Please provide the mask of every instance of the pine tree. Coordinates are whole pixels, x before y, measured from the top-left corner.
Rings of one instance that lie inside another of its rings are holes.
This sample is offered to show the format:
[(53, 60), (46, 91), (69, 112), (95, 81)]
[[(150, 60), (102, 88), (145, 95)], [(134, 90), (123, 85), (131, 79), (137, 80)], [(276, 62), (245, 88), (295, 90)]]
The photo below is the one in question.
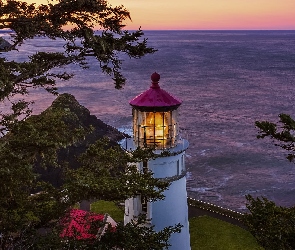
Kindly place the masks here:
[[(0, 103), (10, 104), (10, 112), (0, 112), (0, 131), (3, 136), (0, 140), (0, 249), (60, 249), (64, 248), (81, 249), (159, 249), (167, 247), (170, 234), (180, 231), (180, 225), (167, 228), (160, 232), (154, 232), (152, 227), (145, 227), (142, 219), (127, 225), (119, 224), (115, 232), (111, 227), (102, 238), (81, 240), (73, 239), (61, 239), (62, 220), (72, 206), (83, 199), (101, 199), (115, 201), (122, 200), (140, 193), (152, 200), (164, 198), (162, 193), (170, 184), (153, 178), (152, 173), (139, 173), (131, 163), (147, 157), (154, 157), (150, 152), (135, 152), (136, 159), (126, 154), (117, 146), (112, 146), (104, 141), (98, 141), (91, 145), (79, 158), (80, 167), (76, 169), (71, 167), (68, 162), (59, 161), (57, 152), (61, 149), (78, 144), (91, 132), (91, 127), (80, 126), (78, 117), (67, 109), (58, 106), (33, 117), (29, 99), (31, 89), (44, 89), (51, 94), (58, 95), (58, 80), (68, 80), (72, 78), (71, 74), (58, 70), (65, 65), (76, 64), (87, 70), (87, 57), (94, 57), (99, 63), (102, 71), (112, 78), (116, 89), (124, 87), (125, 79), (121, 72), (120, 53), (126, 54), (132, 58), (139, 58), (150, 53), (154, 53), (155, 49), (148, 47), (146, 39), (142, 38), (143, 33), (140, 29), (134, 32), (124, 30), (123, 20), (130, 19), (130, 13), (122, 6), (113, 7), (103, 0), (62, 0), (39, 5), (13, 0), (0, 1), (0, 30), (10, 30), (11, 38), (8, 42), (0, 39)], [(28, 41), (37, 37), (43, 37), (64, 42), (59, 52), (49, 52), (40, 50), (23, 61), (10, 61), (6, 53), (20, 53), (19, 48)], [(36, 165), (41, 168), (54, 167), (62, 170), (63, 184), (57, 187), (41, 178), (36, 171)], [(98, 26), (101, 32), (93, 31)]]

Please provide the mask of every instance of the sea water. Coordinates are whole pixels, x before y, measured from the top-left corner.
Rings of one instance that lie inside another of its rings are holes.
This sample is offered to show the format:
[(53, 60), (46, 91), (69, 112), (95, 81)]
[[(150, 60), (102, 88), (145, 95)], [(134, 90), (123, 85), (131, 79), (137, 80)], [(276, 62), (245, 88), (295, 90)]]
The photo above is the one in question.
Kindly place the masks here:
[[(81, 104), (88, 108), (92, 113), (105, 122), (126, 132), (131, 131), (132, 117), (129, 101), (134, 97), (150, 87), (150, 74), (156, 71), (161, 75), (160, 86), (172, 94), (183, 100), (180, 110), (179, 122), (182, 136), (191, 142), (186, 157), (186, 164), (188, 168), (187, 181), (188, 196), (240, 211), (245, 211), (245, 195), (264, 196), (283, 206), (295, 205), (295, 165), (284, 159), (287, 153), (274, 146), (270, 140), (255, 139), (258, 132), (254, 121), (261, 120), (278, 121), (279, 113), (287, 113), (295, 117), (295, 31), (146, 31), (145, 36), (148, 40), (148, 44), (159, 51), (137, 60), (122, 56), (122, 72), (127, 79), (125, 87), (121, 90), (116, 90), (110, 77), (103, 75), (97, 62), (89, 58), (89, 70), (84, 70), (74, 65), (61, 70), (68, 70), (76, 75), (71, 81), (58, 83), (59, 91), (73, 94)], [(25, 56), (39, 50), (58, 51), (62, 41), (50, 41), (44, 38), (37, 38), (26, 42), (20, 51), (6, 54), (10, 59), (23, 60)], [(35, 101), (34, 112), (37, 113), (49, 106), (54, 98), (43, 91), (34, 91), (29, 100)]]

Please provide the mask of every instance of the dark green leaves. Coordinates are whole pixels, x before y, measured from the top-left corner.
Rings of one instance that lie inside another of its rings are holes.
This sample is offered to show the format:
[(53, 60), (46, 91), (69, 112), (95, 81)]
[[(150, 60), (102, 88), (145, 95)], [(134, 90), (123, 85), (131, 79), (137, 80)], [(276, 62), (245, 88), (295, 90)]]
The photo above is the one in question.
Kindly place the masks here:
[[(0, 59), (0, 102), (10, 106), (10, 112), (0, 112), (0, 132), (7, 135), (0, 139), (0, 228), (1, 236), (0, 249), (109, 249), (114, 246), (126, 249), (161, 249), (167, 246), (168, 239), (171, 234), (180, 230), (180, 226), (169, 227), (160, 232), (154, 232), (152, 227), (144, 227), (144, 221), (125, 226), (120, 224), (115, 232), (110, 230), (101, 241), (97, 239), (89, 241), (61, 240), (60, 235), (61, 227), (60, 220), (70, 206), (84, 199), (122, 200), (140, 194), (152, 201), (163, 198), (162, 193), (170, 184), (153, 178), (153, 174), (149, 172), (142, 173), (137, 171), (136, 162), (154, 157), (151, 153), (137, 150), (132, 158), (116, 146), (110, 147), (109, 142), (99, 141), (90, 146), (80, 157), (80, 167), (74, 166), (75, 160), (74, 156), (68, 161), (59, 159), (59, 153), (70, 154), (71, 149), (78, 149), (81, 141), (86, 137), (93, 143), (91, 139), (93, 128), (80, 121), (88, 111), (79, 107), (71, 95), (63, 95), (55, 101), (51, 107), (38, 116), (31, 116), (30, 101), (25, 99), (32, 89), (44, 89), (52, 94), (57, 94), (59, 81), (71, 79), (72, 75), (59, 69), (71, 64), (77, 64), (83, 68), (87, 68), (87, 57), (93, 57), (99, 62), (101, 70), (112, 78), (117, 89), (123, 88), (126, 80), (121, 72), (121, 55), (125, 54), (131, 58), (139, 58), (156, 50), (147, 46), (147, 40), (142, 38), (143, 33), (140, 29), (134, 32), (123, 31), (123, 22), (130, 17), (130, 13), (122, 6), (113, 7), (103, 0), (60, 0), (41, 5), (31, 4), (22, 1), (0, 0), (0, 29), (12, 30), (8, 45), (1, 38)], [(41, 46), (39, 51), (22, 60), (16, 61), (10, 60), (6, 53), (21, 53), (20, 47), (29, 40), (37, 37), (55, 40), (61, 45), (56, 52), (43, 51)], [(59, 186), (44, 180), (44, 173), (59, 170)], [(112, 138), (119, 136), (112, 131)], [(95, 33), (94, 29), (101, 29)], [(77, 112), (72, 112), (75, 107)]]
[(153, 226), (147, 225), (146, 221), (144, 216), (135, 221), (131, 222), (124, 226), (120, 223), (117, 227), (115, 232), (110, 230), (101, 238), (101, 245), (104, 247), (98, 249), (124, 249), (135, 250), (139, 249), (144, 250), (151, 250), (149, 249), (157, 250), (168, 249), (169, 245), (168, 241), (171, 234), (180, 232), (182, 226), (178, 224), (178, 225), (167, 227), (163, 230), (159, 232), (155, 232)]
[(280, 119), (278, 124), (275, 124), (267, 121), (255, 122), (256, 126), (260, 129), (259, 133), (257, 137), (259, 138), (263, 138), (268, 137), (272, 139), (273, 139), (274, 145), (278, 146), (290, 152), (287, 156), (287, 159), (291, 162), (293, 162), (295, 157), (295, 153), (293, 153), (295, 150), (295, 136), (294, 138), (295, 132), (295, 122), (291, 117), (290, 115), (284, 114), (280, 114), (279, 117)]
[[(121, 64), (120, 55), (125, 54), (132, 58), (139, 58), (147, 54), (156, 52), (155, 50), (147, 46), (147, 40), (142, 38), (143, 33), (140, 29), (134, 32), (123, 31), (123, 22), (130, 18), (130, 14), (123, 6), (111, 7), (106, 0), (62, 0), (44, 5), (29, 4), (21, 1), (0, 1), (0, 29), (10, 29), (13, 31), (12, 36), (12, 45), (4, 48), (3, 52), (16, 49), (28, 40), (39, 36), (54, 40), (58, 39), (61, 45), (59, 53), (55, 53), (46, 51), (40, 51), (21, 62), (9, 61), (0, 56), (0, 101), (11, 101), (10, 98), (16, 95), (28, 96), (30, 88), (43, 88), (47, 91), (53, 94), (57, 94), (58, 87), (55, 83), (60, 80), (68, 80), (73, 76), (66, 72), (57, 72), (56, 69), (71, 64), (78, 64), (83, 68), (87, 68), (86, 57), (93, 56), (99, 62), (101, 70), (112, 78), (117, 89), (123, 88), (126, 80), (121, 71)], [(95, 33), (94, 29), (101, 29), (101, 32)]]
[(251, 233), (255, 236), (258, 242), (266, 249), (270, 250), (274, 250), (281, 249), (290, 250), (295, 248), (295, 207), (288, 208), (280, 207), (276, 206), (274, 202), (270, 201), (264, 197), (256, 199), (249, 195), (246, 196), (248, 202), (247, 207), (251, 214), (244, 214), (244, 222), (249, 229)]
[(131, 162), (138, 162), (146, 159), (146, 155), (138, 153), (135, 159), (131, 156), (128, 155), (118, 146), (109, 147), (108, 139), (102, 141), (98, 141), (94, 144), (90, 146), (86, 152), (82, 154), (79, 160), (81, 164), (80, 168), (76, 170), (69, 170), (67, 177), (68, 181), (65, 188), (77, 196), (76, 199), (87, 199), (94, 198), (106, 200), (124, 200), (139, 194), (146, 196), (150, 200), (154, 200), (163, 198), (162, 192), (170, 185), (166, 182), (153, 178), (153, 174), (151, 172), (143, 173), (138, 171), (135, 165), (130, 165)]

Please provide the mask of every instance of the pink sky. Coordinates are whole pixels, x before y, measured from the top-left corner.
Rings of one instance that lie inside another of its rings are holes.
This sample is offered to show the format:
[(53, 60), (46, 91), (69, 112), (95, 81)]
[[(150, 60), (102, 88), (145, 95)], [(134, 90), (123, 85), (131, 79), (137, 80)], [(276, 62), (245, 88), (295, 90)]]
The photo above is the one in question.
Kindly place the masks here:
[[(295, 0), (108, 0), (113, 6), (124, 5), (131, 13), (132, 22), (127, 22), (127, 29), (137, 29), (141, 26), (143, 30), (188, 30), (228, 30), (248, 29), (261, 30), (295, 30)], [(42, 3), (46, 3), (46, 0), (28, 0), (28, 2)]]
[(140, 25), (143, 30), (180, 29), (195, 29), (199, 30), (216, 29), (276, 29), (274, 30), (290, 29), (295, 30), (295, 0), (204, 0), (182, 0), (180, 1), (172, 0), (109, 0), (112, 5), (119, 5), (123, 4), (131, 13), (132, 22), (128, 22), (127, 29), (137, 29)]

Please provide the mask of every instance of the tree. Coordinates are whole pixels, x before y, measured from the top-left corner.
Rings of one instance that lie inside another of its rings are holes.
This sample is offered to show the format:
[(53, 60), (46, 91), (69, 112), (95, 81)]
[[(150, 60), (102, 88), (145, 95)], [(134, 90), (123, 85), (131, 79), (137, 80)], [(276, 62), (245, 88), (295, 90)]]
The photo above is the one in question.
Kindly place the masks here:
[[(0, 234), (0, 249), (7, 249), (58, 249), (63, 248), (88, 249), (110, 249), (109, 247), (127, 248), (126, 236), (132, 235), (128, 242), (136, 247), (142, 239), (146, 242), (146, 249), (161, 249), (168, 244), (169, 234), (180, 231), (180, 226), (166, 228), (160, 232), (154, 232), (152, 228), (143, 226), (140, 220), (125, 226), (119, 224), (115, 232), (111, 229), (100, 239), (78, 241), (74, 239), (61, 240), (60, 233), (62, 229), (60, 221), (74, 204), (84, 199), (122, 200), (141, 193), (151, 201), (163, 198), (162, 193), (170, 184), (153, 178), (152, 173), (139, 173), (131, 163), (147, 157), (154, 157), (151, 151), (138, 150), (133, 157), (124, 153), (118, 146), (112, 146), (104, 141), (97, 141), (80, 156), (80, 168), (74, 169), (66, 162), (59, 161), (57, 154), (58, 150), (79, 144), (93, 129), (79, 124), (79, 117), (68, 109), (56, 104), (38, 116), (31, 116), (30, 102), (25, 100), (32, 88), (42, 88), (51, 93), (57, 95), (57, 80), (69, 80), (73, 75), (63, 72), (51, 71), (74, 62), (87, 69), (86, 57), (91, 56), (97, 59), (103, 72), (110, 75), (118, 89), (123, 87), (125, 80), (120, 71), (121, 62), (119, 58), (119, 53), (124, 53), (133, 58), (139, 58), (156, 50), (148, 47), (146, 39), (142, 39), (143, 32), (139, 30), (132, 33), (123, 30), (123, 21), (131, 16), (123, 6), (113, 7), (103, 0), (60, 0), (55, 3), (36, 5), (18, 1), (0, 1), (0, 29), (9, 29), (13, 31), (10, 44), (1, 42), (0, 73), (0, 102), (11, 103), (11, 112), (0, 114), (0, 129), (4, 137), (0, 138)], [(13, 51), (30, 39), (39, 36), (65, 41), (62, 52), (57, 53), (40, 51), (30, 56), (24, 62), (9, 61), (5, 56), (6, 52)], [(44, 168), (51, 166), (62, 169), (64, 180), (63, 184), (57, 187), (40, 179), (35, 170), (37, 165)], [(100, 34), (94, 33), (93, 29), (98, 24), (101, 28)], [(67, 24), (70, 28), (64, 29)]]
[[(54, 40), (59, 39), (64, 42), (63, 51), (58, 53), (40, 51), (30, 56), (26, 61), (22, 62), (8, 61), (5, 57), (1, 56), (0, 61), (0, 101), (9, 100), (15, 96), (26, 96), (31, 88), (43, 88), (50, 93), (57, 94), (56, 80), (68, 80), (73, 76), (65, 72), (56, 73), (50, 70), (74, 63), (78, 64), (82, 67), (87, 68), (87, 63), (86, 58), (90, 56), (97, 59), (103, 72), (111, 76), (115, 83), (115, 87), (119, 89), (123, 87), (125, 83), (125, 79), (120, 71), (122, 62), (119, 58), (120, 53), (126, 54), (132, 58), (140, 58), (146, 54), (156, 52), (153, 48), (147, 47), (147, 40), (141, 38), (144, 33), (140, 30), (131, 33), (127, 31), (123, 30), (123, 21), (130, 17), (130, 13), (122, 6), (113, 7), (104, 0), (59, 0), (55, 3), (36, 5), (20, 1), (6, 0), (0, 2), (0, 29), (9, 29), (14, 32), (12, 38), (10, 46), (3, 46), (2, 53), (16, 49), (28, 40), (37, 36), (42, 37), (46, 37)], [(2, 126), (9, 129), (9, 124), (15, 120), (18, 115), (30, 115), (29, 102), (22, 100), (18, 102), (12, 102), (13, 115), (2, 115)], [(100, 27), (101, 34), (97, 34), (93, 31), (96, 26)]]
[(275, 250), (279, 249), (286, 250), (290, 250), (295, 249), (295, 207), (288, 208), (284, 207), (278, 206), (273, 202), (263, 197), (254, 199), (251, 195), (247, 195), (246, 198), (248, 202), (247, 207), (251, 213), (245, 214), (243, 220), (245, 224), (257, 240), (259, 244), (267, 250)]
[[(272, 250), (281, 249), (295, 249), (295, 206), (289, 208), (285, 207), (277, 206), (274, 202), (270, 201), (264, 197), (254, 199), (251, 195), (247, 195), (246, 198), (248, 202), (247, 207), (251, 213), (244, 216), (244, 221), (250, 231), (256, 238), (259, 243), (266, 249), (274, 249)], [(279, 114), (279, 121), (277, 124), (267, 121), (258, 121), (255, 123), (259, 131), (257, 138), (269, 138), (273, 140), (275, 146), (278, 146), (289, 152), (286, 158), (290, 161), (294, 163), (295, 155), (295, 144), (294, 146), (295, 139), (294, 135), (295, 127), (295, 122), (290, 115), (284, 114)]]
[(279, 123), (280, 125), (270, 122), (266, 121), (258, 121), (254, 124), (260, 129), (259, 132), (258, 138), (263, 138), (267, 137), (272, 139), (274, 143), (275, 146), (278, 146), (289, 152), (287, 156), (287, 158), (290, 162), (294, 162), (295, 156), (295, 136), (294, 138), (295, 132), (295, 122), (291, 116), (287, 114), (280, 114), (279, 117)]

